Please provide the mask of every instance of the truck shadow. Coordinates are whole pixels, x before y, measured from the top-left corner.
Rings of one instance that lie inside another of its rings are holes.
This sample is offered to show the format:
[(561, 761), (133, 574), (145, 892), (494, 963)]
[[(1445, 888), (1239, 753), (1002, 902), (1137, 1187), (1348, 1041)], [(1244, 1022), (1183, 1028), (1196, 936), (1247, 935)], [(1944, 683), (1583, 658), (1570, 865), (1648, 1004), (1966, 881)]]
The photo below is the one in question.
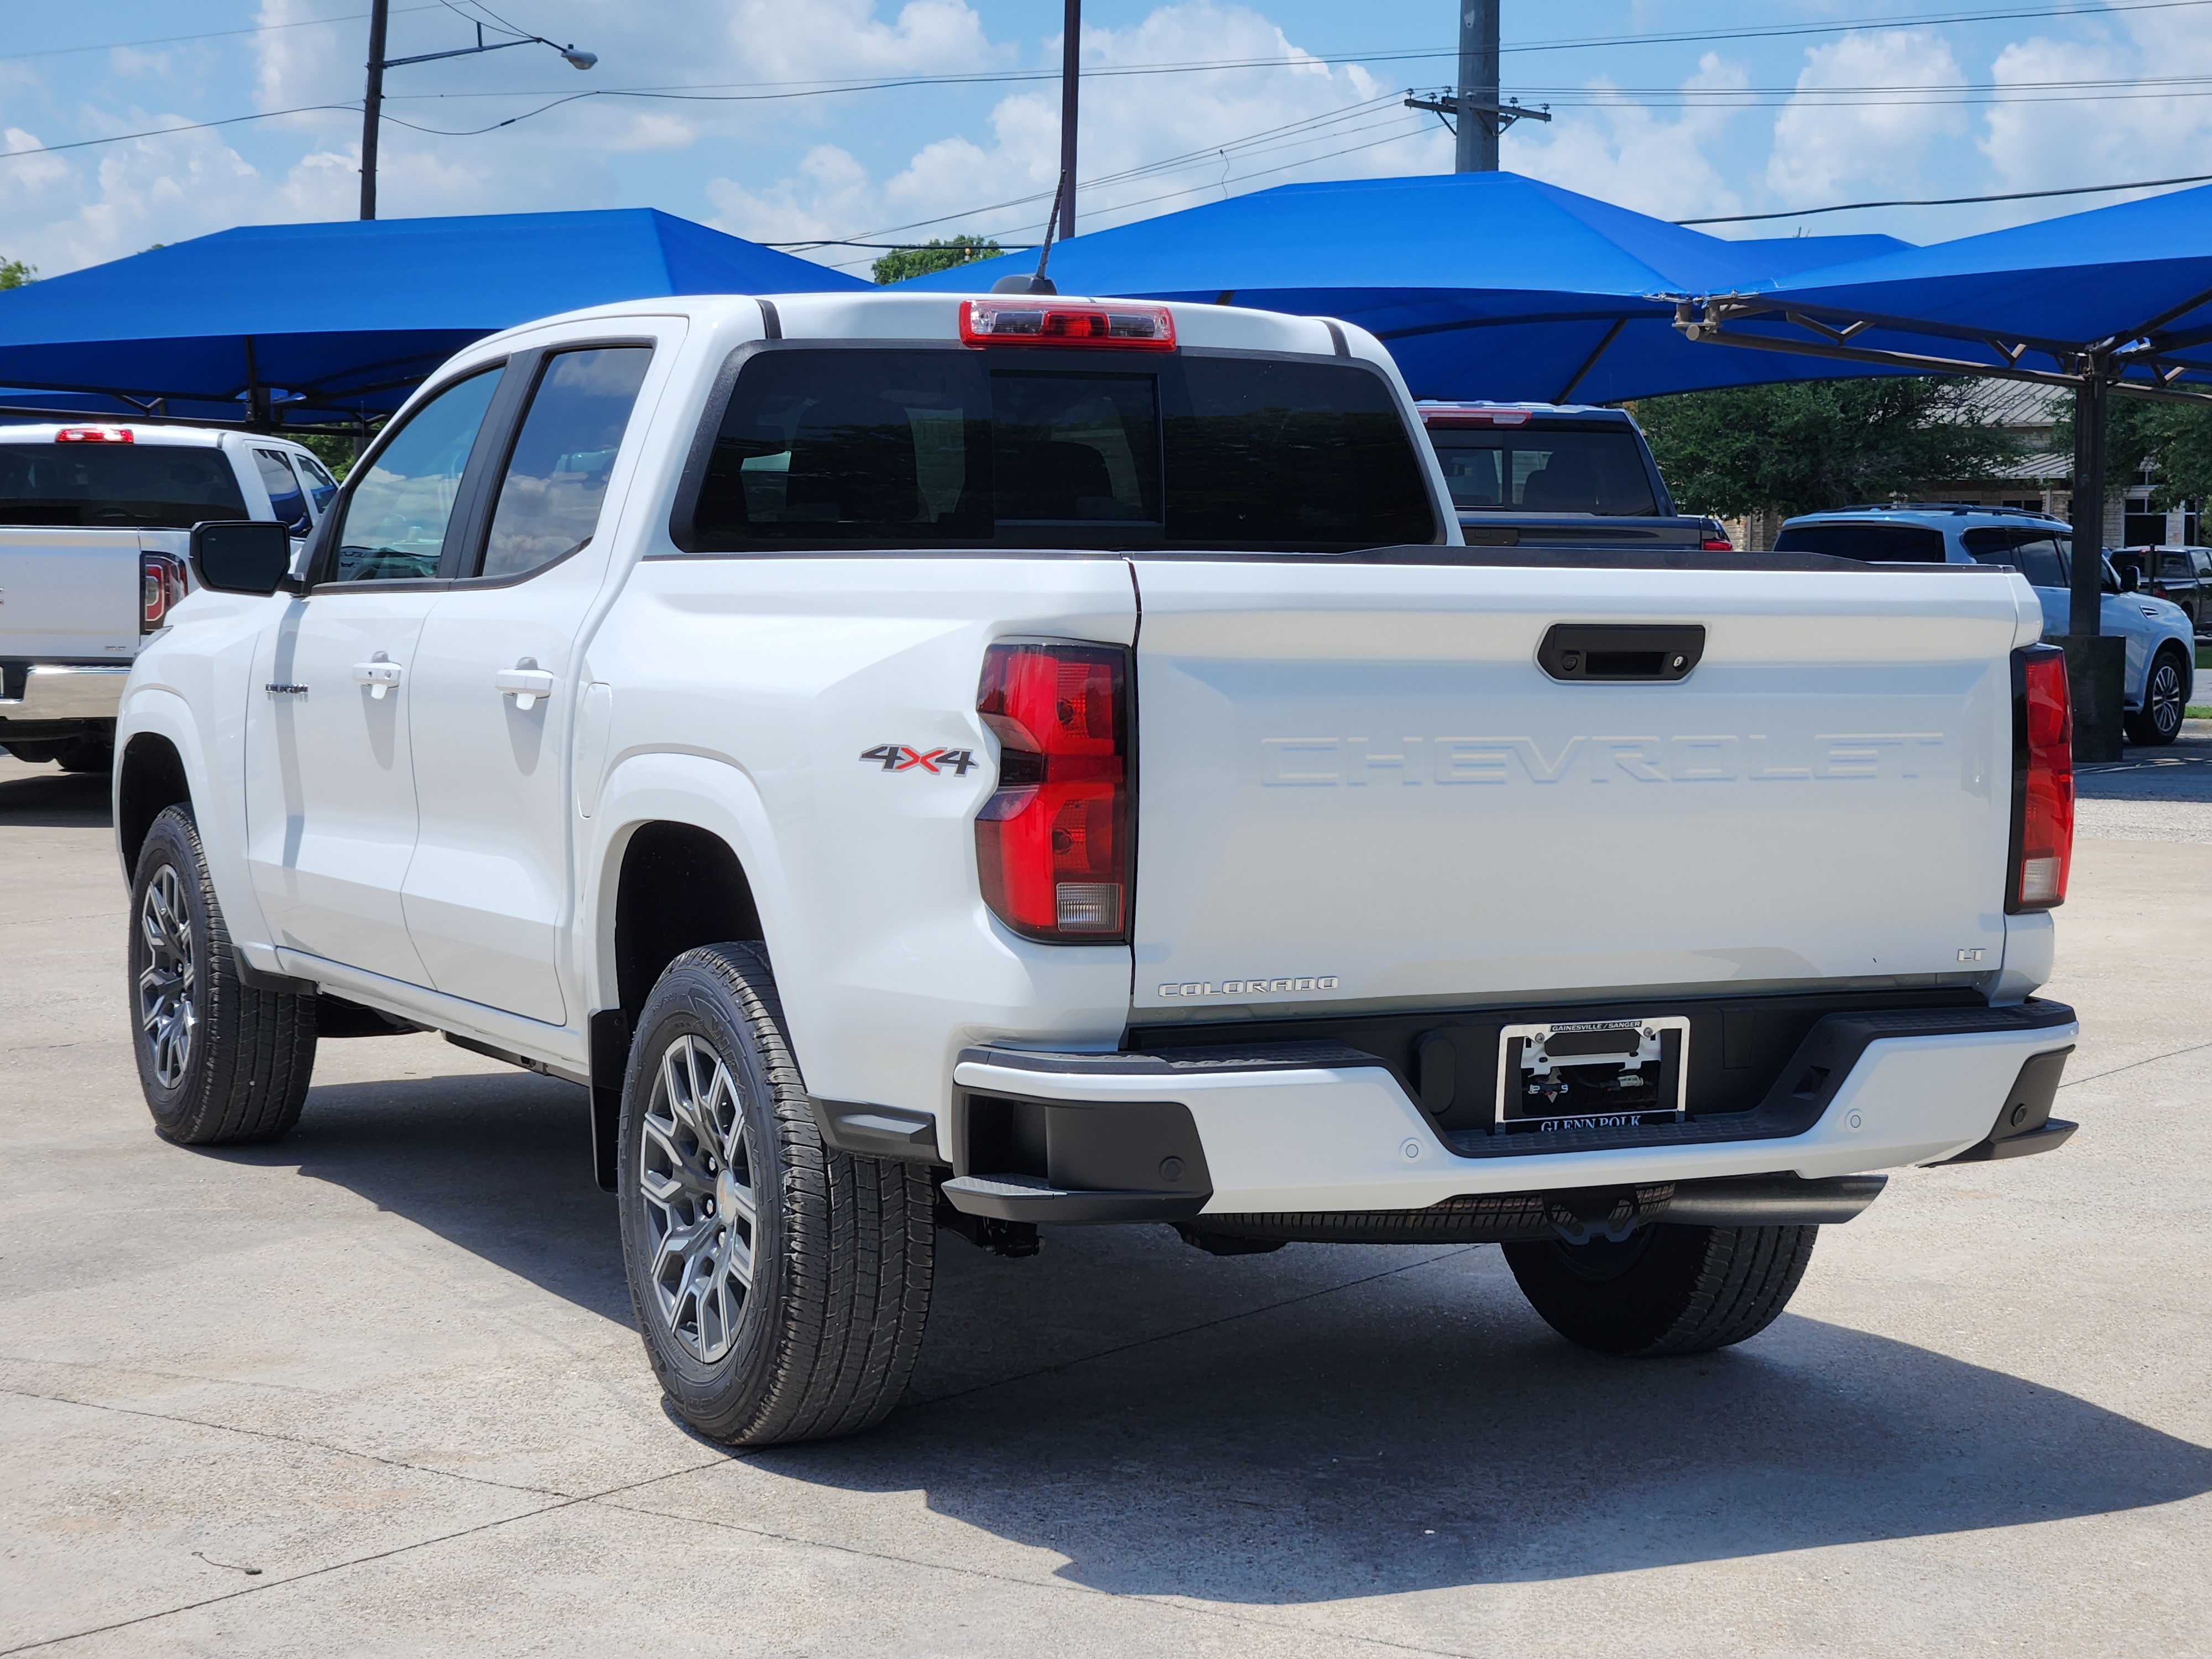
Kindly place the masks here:
[(45, 766), (34, 771), (10, 757), (0, 758), (0, 825), (41, 828), (107, 828), (112, 823), (110, 780), (106, 774), (71, 774)]
[[(754, 1469), (823, 1489), (873, 1494), (921, 1492), (933, 1513), (1066, 1559), (1060, 1576), (1100, 1589), (1279, 1605), (1480, 1583), (1528, 1583), (1861, 1542), (1948, 1534), (2144, 1508), (2212, 1492), (2212, 1452), (2063, 1391), (1892, 1339), (1792, 1315), (1747, 1345), (1712, 1356), (1642, 1364), (1603, 1361), (1566, 1346), (1527, 1310), (1496, 1249), (1293, 1246), (1272, 1255), (1218, 1260), (1187, 1248), (1164, 1228), (1054, 1230), (1037, 1259), (1002, 1261), (940, 1232), (933, 1324), (906, 1405), (877, 1431), (849, 1440), (744, 1454)], [(295, 1136), (276, 1149), (227, 1154), (340, 1185), (574, 1304), (627, 1327), (631, 1322), (611, 1198), (592, 1185), (581, 1091), (518, 1073), (449, 1075), (318, 1087)], [(655, 1506), (717, 1505), (712, 1487)]]

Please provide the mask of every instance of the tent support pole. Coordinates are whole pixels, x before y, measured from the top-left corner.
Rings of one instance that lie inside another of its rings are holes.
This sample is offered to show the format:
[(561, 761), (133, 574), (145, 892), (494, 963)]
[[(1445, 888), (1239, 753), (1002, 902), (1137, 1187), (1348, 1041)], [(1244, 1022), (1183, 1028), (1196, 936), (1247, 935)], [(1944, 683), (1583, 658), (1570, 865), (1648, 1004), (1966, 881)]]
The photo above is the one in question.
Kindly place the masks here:
[(2075, 453), (2070, 516), (2073, 533), (2068, 631), (2059, 642), (2065, 653), (2074, 728), (2073, 755), (2076, 762), (2112, 762), (2123, 758), (2125, 642), (2123, 637), (2101, 634), (2103, 548), (2111, 366), (2104, 352), (2084, 353), (2075, 396)]
[(372, 0), (361, 150), (361, 186), (359, 219), (371, 222), (377, 217), (376, 191), (379, 138), (388, 19), (389, 0)]
[(1565, 404), (1578, 385), (1583, 381), (1624, 329), (1627, 318), (1616, 319), (1596, 346), (1551, 401), (1555, 404)]

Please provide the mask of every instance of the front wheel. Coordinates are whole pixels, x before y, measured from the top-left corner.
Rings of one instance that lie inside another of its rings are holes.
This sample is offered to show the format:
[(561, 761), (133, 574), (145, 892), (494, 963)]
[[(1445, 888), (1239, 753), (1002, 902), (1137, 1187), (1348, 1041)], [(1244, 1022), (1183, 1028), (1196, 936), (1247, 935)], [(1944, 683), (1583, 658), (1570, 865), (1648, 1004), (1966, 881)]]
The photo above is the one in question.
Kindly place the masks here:
[(1742, 1341), (1761, 1331), (1782, 1313), (1802, 1279), (1818, 1231), (1817, 1226), (1718, 1227), (1658, 1224), (1640, 1228), (1624, 1241), (1509, 1243), (1503, 1247), (1508, 1264), (1534, 1310), (1563, 1337), (1595, 1352), (1622, 1357), (1652, 1357), (1705, 1352)]
[(253, 989), (242, 981), (189, 807), (170, 806), (157, 816), (140, 850), (133, 884), (128, 968), (135, 1052), (143, 1093), (158, 1133), (176, 1144), (203, 1146), (264, 1141), (283, 1135), (298, 1120), (312, 1074), (317, 1039), (316, 997)]
[(2125, 717), (2126, 734), (2130, 741), (2140, 745), (2162, 745), (2172, 743), (2179, 737), (2185, 714), (2188, 669), (2179, 652), (2171, 646), (2160, 649), (2147, 673), (2141, 709)]
[(690, 951), (669, 966), (643, 1009), (623, 1090), (617, 1188), (626, 1272), (635, 1313), (651, 1362), (676, 1412), (703, 1434), (734, 1444), (757, 1446), (843, 1435), (873, 1425), (898, 1403), (918, 1355), (929, 1304), (933, 1262), (934, 1188), (921, 1164), (851, 1157), (823, 1146), (786, 1036), (770, 966), (759, 946), (738, 942)]

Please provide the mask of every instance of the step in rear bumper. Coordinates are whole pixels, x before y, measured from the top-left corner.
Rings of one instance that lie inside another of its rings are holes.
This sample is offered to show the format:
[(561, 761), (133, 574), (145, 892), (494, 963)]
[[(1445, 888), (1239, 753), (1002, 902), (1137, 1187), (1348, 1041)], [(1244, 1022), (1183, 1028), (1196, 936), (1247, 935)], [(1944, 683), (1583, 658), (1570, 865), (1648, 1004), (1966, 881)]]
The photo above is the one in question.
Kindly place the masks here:
[[(963, 1050), (953, 1073), (963, 1098), (977, 1094), (1066, 1105), (1182, 1104), (1196, 1127), (1210, 1191), (1199, 1213), (1214, 1215), (1422, 1209), (1463, 1195), (1629, 1187), (1785, 1173), (1817, 1180), (1955, 1159), (1992, 1141), (2031, 1077), (2055, 1087), (2057, 1069), (2079, 1032), (2070, 1010), (2045, 1001), (2022, 1010), (1959, 1011), (1941, 1022), (1953, 1029), (1922, 1035), (1875, 1035), (1858, 1047), (1847, 1073), (1829, 1085), (1820, 1115), (1797, 1133), (1653, 1144), (1616, 1136), (1614, 1144), (1550, 1152), (1537, 1137), (1515, 1135), (1511, 1155), (1455, 1151), (1388, 1066), (1355, 1050), (1319, 1044), (1286, 1045), (1269, 1051), (1182, 1050), (1172, 1055), (1048, 1054), (997, 1048)], [(2039, 1151), (2065, 1139), (2064, 1132), (2022, 1135)], [(993, 1176), (996, 1171), (956, 1167), (958, 1176)]]

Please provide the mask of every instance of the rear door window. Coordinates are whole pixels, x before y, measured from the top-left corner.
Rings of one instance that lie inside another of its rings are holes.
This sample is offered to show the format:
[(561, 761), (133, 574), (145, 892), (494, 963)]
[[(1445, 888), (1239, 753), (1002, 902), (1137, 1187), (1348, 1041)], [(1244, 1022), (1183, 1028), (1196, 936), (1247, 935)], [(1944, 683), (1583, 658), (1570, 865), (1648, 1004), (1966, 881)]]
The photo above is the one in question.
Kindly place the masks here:
[(805, 348), (759, 352), (744, 365), (720, 423), (678, 543), (698, 551), (788, 546), (915, 548), (934, 545), (1319, 550), (1435, 541), (1438, 531), (1417, 450), (1385, 380), (1346, 364), (1102, 353), (1073, 362), (1066, 351)]
[(290, 535), (304, 538), (313, 527), (304, 491), (283, 452), (258, 447), (253, 452), (258, 473), (269, 496), (275, 520), (286, 525)]
[(0, 523), (14, 526), (185, 529), (204, 520), (242, 520), (250, 515), (230, 459), (217, 448), (146, 443), (64, 443), (46, 442), (0, 442)]
[(577, 551), (594, 536), (613, 465), (653, 352), (648, 346), (587, 348), (548, 356), (505, 470), (485, 545), (480, 574), (488, 577), (514, 577), (534, 571)]
[(2059, 588), (2068, 586), (2063, 544), (2048, 532), (2030, 529), (1977, 529), (1966, 532), (1961, 538), (1968, 552), (1978, 562), (1995, 566), (2008, 566), (2020, 571), (2033, 586)]
[(1614, 516), (1652, 516), (1659, 511), (1635, 434), (1618, 427), (1581, 428), (1492, 428), (1437, 427), (1428, 428), (1456, 508), (1463, 512), (1504, 511), (1573, 513)]
[(1884, 522), (1850, 522), (1846, 521), (1786, 526), (1777, 538), (1773, 550), (1817, 554), (1868, 562), (1942, 562), (1947, 557), (1942, 532), (1929, 526)]

